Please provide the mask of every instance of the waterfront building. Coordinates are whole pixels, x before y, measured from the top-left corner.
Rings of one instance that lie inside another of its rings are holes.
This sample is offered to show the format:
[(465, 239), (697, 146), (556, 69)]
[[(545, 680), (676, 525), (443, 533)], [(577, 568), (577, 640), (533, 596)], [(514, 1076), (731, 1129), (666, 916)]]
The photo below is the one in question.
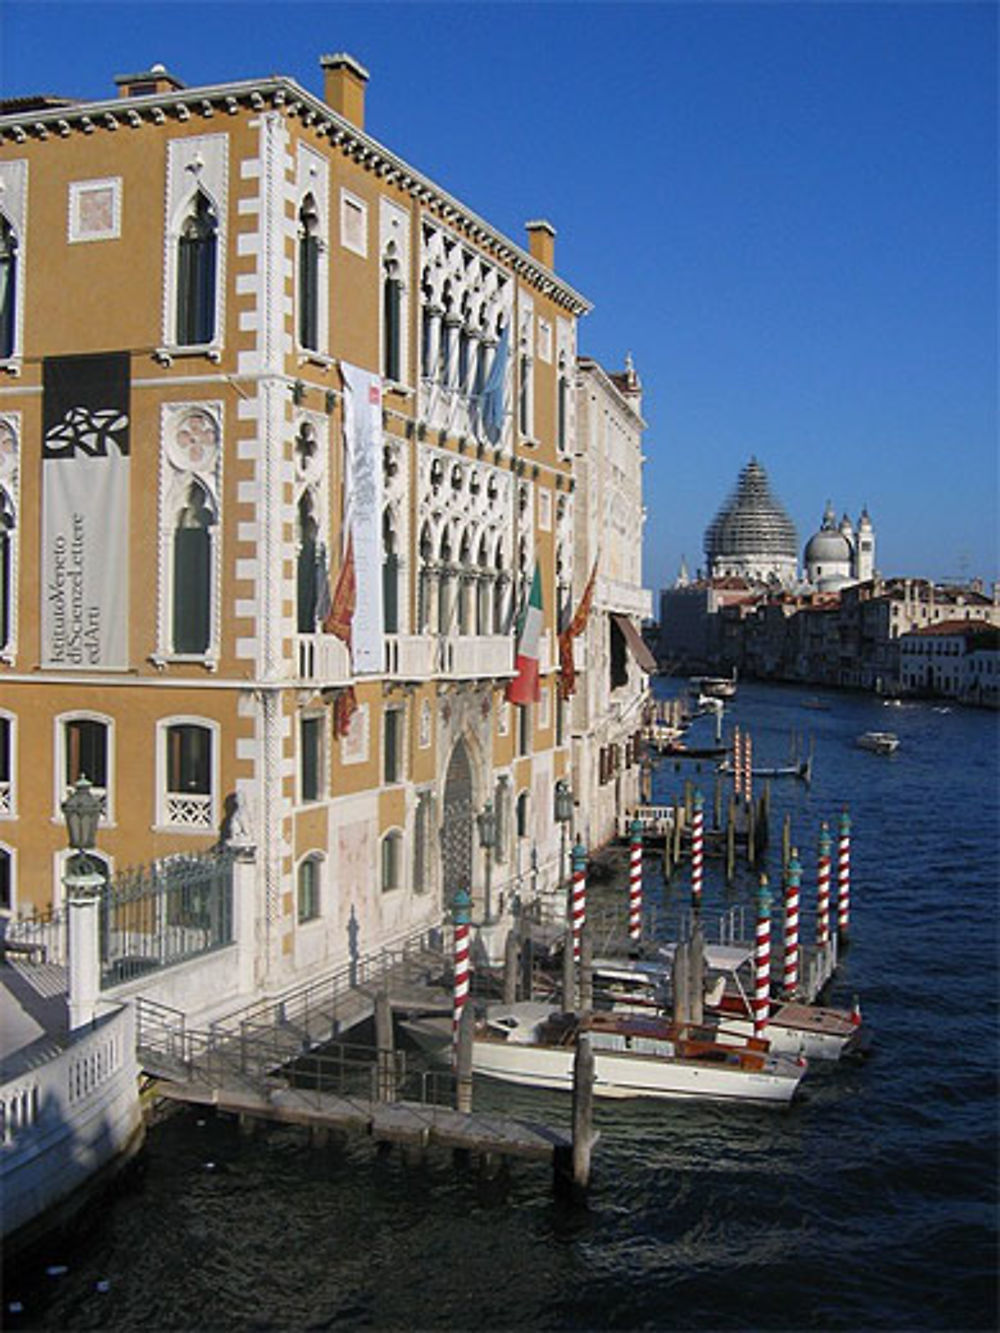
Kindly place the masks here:
[[(554, 886), (561, 846), (552, 797), (558, 781), (592, 786), (584, 731), (609, 719), (598, 750), (622, 746), (642, 683), (622, 621), (640, 617), (638, 387), (585, 362), (577, 392), (577, 322), (589, 303), (554, 272), (554, 227), (534, 220), (523, 249), (371, 136), (365, 126), (366, 71), (349, 55), (324, 56), (322, 98), (284, 75), (190, 88), (160, 66), (117, 79), (117, 97), (87, 101), (31, 97), (0, 105), (0, 215), (4, 300), (0, 333), (0, 575), (0, 888), (5, 913), (61, 907), (65, 855), (59, 804), (83, 772), (104, 800), (99, 842), (105, 872), (231, 841), (255, 849), (255, 986), (275, 987), (438, 922), (458, 886), (471, 886), (479, 920), (492, 874), (495, 912), (507, 910), (513, 891)], [(591, 632), (606, 639), (581, 656), (577, 764), (559, 691), (558, 610), (585, 582), (595, 553), (603, 552)], [(587, 428), (578, 487), (574, 466), (580, 402), (606, 423)], [(538, 675), (526, 704), (507, 699), (519, 663)], [(582, 495), (593, 512), (579, 547), (576, 534)], [(611, 691), (589, 685), (592, 660)], [(607, 446), (615, 461), (595, 465), (594, 451)]]
[(720, 509), (706, 531), (704, 540), (708, 578), (735, 576), (753, 583), (779, 587), (793, 587), (797, 580), (798, 537), (794, 524), (772, 492), (766, 472), (757, 459), (752, 457), (742, 470), (732, 493)]
[(953, 698), (963, 702), (995, 706), (1000, 705), (1000, 629), (967, 620), (946, 620), (904, 632), (900, 637), (901, 686), (905, 693)]
[[(585, 627), (574, 639), (575, 663), (586, 670), (568, 708), (576, 805), (574, 830), (588, 848), (600, 845), (615, 835), (628, 811), (641, 801), (639, 737), (642, 705), (646, 697), (648, 673), (656, 672), (656, 661), (640, 635), (641, 622), (651, 615), (651, 593), (642, 586), (642, 539), (645, 516), (642, 502), (642, 386), (629, 356), (623, 373), (609, 373), (588, 357), (577, 363), (578, 437), (574, 474), (577, 484), (577, 515), (575, 524), (572, 599), (573, 615), (579, 612), (593, 577), (592, 599)], [(571, 622), (570, 602), (565, 603), (564, 624)]]

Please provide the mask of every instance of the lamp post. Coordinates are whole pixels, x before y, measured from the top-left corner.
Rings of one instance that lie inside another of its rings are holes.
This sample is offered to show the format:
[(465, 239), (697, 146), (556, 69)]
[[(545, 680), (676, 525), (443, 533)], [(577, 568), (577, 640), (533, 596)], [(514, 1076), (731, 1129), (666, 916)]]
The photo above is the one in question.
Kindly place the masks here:
[(101, 810), (101, 799), (95, 794), (89, 781), (82, 774), (61, 807), (67, 826), (69, 843), (75, 854), (69, 859), (64, 877), (67, 894), (69, 977), (69, 1022), (71, 1031), (91, 1021), (95, 1015), (100, 988), (99, 906), (100, 888), (104, 881), (88, 854), (96, 844), (96, 832)]
[(565, 867), (567, 832), (569, 822), (573, 813), (573, 803), (572, 792), (564, 779), (558, 779), (555, 785), (554, 809), (555, 817), (561, 828), (561, 844), (559, 870), (559, 879), (560, 887), (565, 881)]
[(485, 854), (485, 879), (484, 924), (492, 924), (491, 895), (491, 885), (493, 852), (496, 841), (496, 814), (491, 800), (488, 799), (477, 818), (480, 845)]

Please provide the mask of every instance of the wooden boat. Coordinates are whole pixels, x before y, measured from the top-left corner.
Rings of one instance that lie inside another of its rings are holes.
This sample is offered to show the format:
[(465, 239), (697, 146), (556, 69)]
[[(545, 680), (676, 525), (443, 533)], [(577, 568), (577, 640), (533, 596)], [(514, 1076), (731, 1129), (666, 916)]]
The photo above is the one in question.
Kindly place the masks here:
[(763, 1040), (719, 1040), (710, 1029), (689, 1025), (679, 1026), (657, 1015), (596, 1011), (580, 1014), (564, 1013), (532, 1001), (490, 1006), (474, 1034), (472, 1060), (474, 1073), (524, 1086), (571, 1090), (577, 1041), (586, 1036), (594, 1052), (595, 1096), (614, 1098), (649, 1098), (705, 1100), (788, 1105), (806, 1072), (806, 1060), (772, 1054)]
[[(836, 1060), (859, 1049), (864, 1039), (859, 1005), (850, 1011), (826, 1006), (810, 1005), (793, 1001), (772, 1001), (768, 1022), (763, 1034), (773, 1054), (811, 1059)], [(719, 1040), (746, 1040), (755, 1031), (750, 996), (753, 988), (753, 949), (737, 945), (705, 945), (704, 950), (704, 1028), (717, 1033)], [(594, 996), (623, 1009), (637, 1009), (643, 1012), (669, 1009), (672, 1001), (671, 964), (676, 945), (666, 945), (651, 959), (595, 960), (594, 965)]]
[(728, 747), (724, 745), (692, 746), (681, 741), (670, 741), (660, 747), (659, 753), (667, 757), (694, 759), (717, 759), (728, 754)]
[(894, 733), (883, 731), (867, 731), (857, 738), (858, 747), (880, 754), (893, 754), (899, 746), (898, 736)]

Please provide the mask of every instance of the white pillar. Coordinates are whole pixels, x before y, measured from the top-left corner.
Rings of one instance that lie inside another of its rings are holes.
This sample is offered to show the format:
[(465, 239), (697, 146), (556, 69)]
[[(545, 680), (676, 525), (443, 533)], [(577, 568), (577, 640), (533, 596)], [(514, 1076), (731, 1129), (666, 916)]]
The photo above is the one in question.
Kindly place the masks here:
[(100, 902), (99, 887), (103, 882), (101, 875), (87, 874), (68, 874), (64, 881), (67, 891), (69, 994), (69, 1025), (71, 1031), (90, 1024), (95, 1017), (100, 995), (100, 943), (99, 934)]
[(257, 867), (254, 847), (240, 848), (235, 857), (232, 869), (233, 921), (238, 963), (238, 989), (241, 994), (250, 994), (256, 989), (256, 897)]

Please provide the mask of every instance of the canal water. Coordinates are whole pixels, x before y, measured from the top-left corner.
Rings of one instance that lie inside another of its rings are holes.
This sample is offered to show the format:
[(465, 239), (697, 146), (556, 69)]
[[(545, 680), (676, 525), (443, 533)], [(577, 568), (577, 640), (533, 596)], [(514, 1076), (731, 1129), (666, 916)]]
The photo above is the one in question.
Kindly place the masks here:
[[(988, 713), (920, 704), (894, 708), (854, 696), (804, 691), (742, 683), (727, 720), (752, 731), (756, 763), (783, 763), (795, 732), (814, 745), (814, 782), (773, 784), (771, 879), (776, 883), (780, 820), (788, 810), (805, 866), (803, 901), (813, 892), (817, 830), (848, 804), (853, 823), (851, 940), (833, 990), (834, 1003), (858, 994), (875, 1039), (868, 1060), (809, 1071), (801, 1101), (786, 1111), (669, 1104), (598, 1104), (599, 1143), (588, 1207), (577, 1210), (553, 1200), (547, 1169), (515, 1163), (508, 1180), (485, 1181), (442, 1156), (414, 1166), (359, 1141), (313, 1151), (297, 1131), (276, 1129), (242, 1142), (228, 1123), (187, 1111), (153, 1128), (137, 1169), (66, 1236), (4, 1275), (4, 1326), (12, 1330), (601, 1329), (995, 1329), (997, 1325), (998, 1117), (998, 719)], [(568, 1125), (566, 1097), (483, 1087), (476, 1099)], [(696, 773), (664, 761), (655, 773), (654, 794), (670, 799), (690, 776), (712, 791), (709, 766)], [(677, 905), (686, 894), (686, 868), (668, 891), (653, 859), (646, 859), (646, 897)], [(901, 737), (899, 751), (888, 759), (857, 748), (856, 737), (868, 729), (891, 729)], [(747, 893), (725, 893), (709, 860), (705, 916)], [(656, 692), (668, 696), (680, 683), (657, 679)]]

